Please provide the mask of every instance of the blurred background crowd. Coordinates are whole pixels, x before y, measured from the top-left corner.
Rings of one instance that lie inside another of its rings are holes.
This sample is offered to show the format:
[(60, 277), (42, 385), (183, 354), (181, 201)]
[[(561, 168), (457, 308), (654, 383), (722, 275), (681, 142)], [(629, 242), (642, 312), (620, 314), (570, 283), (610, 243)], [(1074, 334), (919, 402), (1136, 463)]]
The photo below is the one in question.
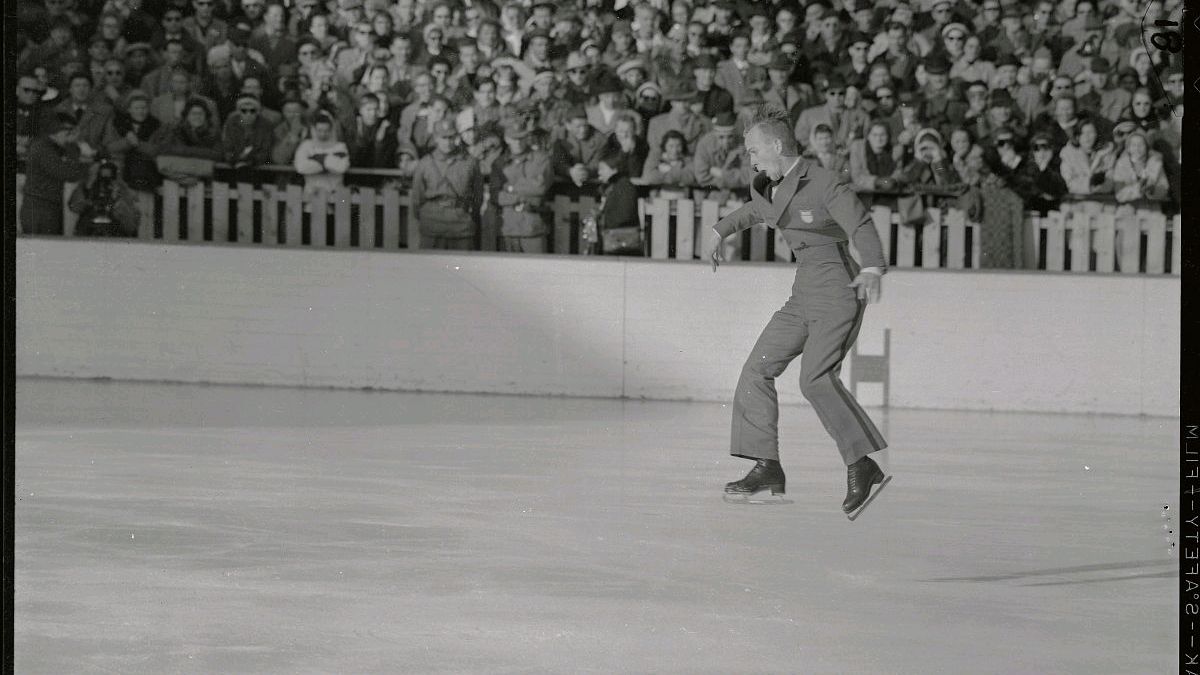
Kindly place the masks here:
[(754, 172), (741, 145), (741, 131), (764, 104), (788, 112), (802, 153), (851, 183), (867, 200), (888, 199), (914, 219), (931, 200), (951, 200), (978, 215), (988, 188), (1004, 189), (1019, 198), (1010, 208), (1044, 212), (1081, 197), (1177, 209), (1183, 104), (1182, 56), (1167, 32), (1152, 42), (1141, 28), (1182, 14), (1179, 2), (1119, 0), (830, 0), (752, 2), (745, 0), (582, 0), (494, 2), (490, 0), (21, 0), (18, 10), (16, 135), (25, 186), (22, 220), (26, 232), (61, 232), (62, 182), (104, 178), (104, 189), (153, 191), (165, 177), (187, 183), (210, 176), (212, 162), (243, 171), (282, 166), (310, 188), (335, 187), (371, 171), (402, 183), (434, 246), (469, 247), (454, 219), (490, 212), (500, 219), (509, 250), (537, 250), (548, 195), (557, 189), (597, 190), (608, 206), (604, 228), (630, 224), (628, 202), (649, 187), (717, 199), (735, 198)]

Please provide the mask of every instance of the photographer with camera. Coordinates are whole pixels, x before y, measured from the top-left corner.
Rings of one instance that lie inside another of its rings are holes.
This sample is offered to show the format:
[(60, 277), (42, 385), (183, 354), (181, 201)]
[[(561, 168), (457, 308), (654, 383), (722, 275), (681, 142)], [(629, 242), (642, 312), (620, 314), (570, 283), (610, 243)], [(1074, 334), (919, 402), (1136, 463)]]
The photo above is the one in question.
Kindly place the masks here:
[(132, 192), (121, 177), (119, 165), (111, 159), (105, 159), (93, 165), (88, 182), (77, 186), (67, 203), (71, 210), (80, 215), (74, 231), (77, 236), (107, 237), (136, 237), (138, 228), (138, 215)]

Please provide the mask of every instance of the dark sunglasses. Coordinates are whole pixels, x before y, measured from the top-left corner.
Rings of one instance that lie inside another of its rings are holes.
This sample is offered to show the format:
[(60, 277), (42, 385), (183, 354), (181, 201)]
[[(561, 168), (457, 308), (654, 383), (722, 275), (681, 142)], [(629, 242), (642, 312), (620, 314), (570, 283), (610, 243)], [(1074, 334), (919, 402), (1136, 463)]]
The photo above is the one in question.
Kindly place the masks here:
[(830, 96), (844, 96), (845, 91), (841, 89), (830, 89), (826, 90), (826, 94)]
[(109, 75), (123, 76), (124, 72), (120, 70), (106, 70), (104, 74)]
[(241, 107), (238, 111), (244, 114), (253, 114), (257, 113), (260, 109), (253, 107)]
[(997, 139), (997, 147), (1009, 146), (1013, 146), (1013, 140), (1010, 138), (1006, 138), (1002, 139)]

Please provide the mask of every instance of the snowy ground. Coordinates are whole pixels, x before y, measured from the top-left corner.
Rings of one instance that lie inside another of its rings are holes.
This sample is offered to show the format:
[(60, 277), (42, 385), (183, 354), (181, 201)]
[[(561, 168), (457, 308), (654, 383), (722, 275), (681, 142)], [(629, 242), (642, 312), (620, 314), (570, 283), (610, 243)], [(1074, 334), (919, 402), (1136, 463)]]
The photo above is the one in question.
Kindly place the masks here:
[(36, 380), (17, 382), (16, 673), (562, 673), (1163, 673), (1175, 670), (1177, 558), (1167, 546), (1177, 502), (1177, 419), (871, 410), (892, 446), (885, 465), (896, 478), (862, 517), (851, 524), (840, 511), (846, 477), (838, 455), (810, 408), (785, 408), (781, 421), (790, 505), (741, 507), (721, 501), (722, 483), (741, 477), (750, 463), (727, 455), (729, 411), (722, 405)]

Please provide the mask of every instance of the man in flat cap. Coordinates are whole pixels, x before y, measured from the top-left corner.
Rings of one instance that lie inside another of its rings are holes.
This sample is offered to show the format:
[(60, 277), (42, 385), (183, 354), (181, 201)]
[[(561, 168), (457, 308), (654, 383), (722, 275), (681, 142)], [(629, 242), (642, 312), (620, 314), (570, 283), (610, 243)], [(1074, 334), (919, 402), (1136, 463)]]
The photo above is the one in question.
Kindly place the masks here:
[[(775, 381), (795, 358), (801, 357), (800, 387), (835, 443), (847, 470), (847, 493), (841, 509), (853, 519), (865, 505), (874, 486), (885, 483), (885, 474), (870, 455), (887, 447), (886, 441), (839, 378), (841, 364), (857, 336), (867, 302), (878, 300), (881, 276), (888, 266), (872, 218), (852, 189), (830, 172), (801, 158), (784, 111), (771, 111), (747, 132), (743, 145), (757, 173), (750, 182), (751, 201), (719, 221), (704, 250), (716, 271), (727, 237), (761, 223), (779, 230), (797, 258), (796, 276), (791, 297), (767, 324), (743, 366), (734, 395), (730, 454), (756, 461), (746, 476), (725, 486), (727, 496), (747, 498), (765, 490), (784, 494), (787, 480), (779, 460), (778, 403)], [(851, 257), (848, 245), (852, 240), (865, 268)]]
[(421, 236), (421, 248), (457, 250), (471, 250), (475, 247), (484, 187), (478, 161), (459, 148), (457, 127), (451, 119), (443, 119), (434, 124), (435, 150), (418, 161), (413, 177), (411, 192), (411, 212), (418, 219)]
[(550, 203), (548, 196), (554, 180), (553, 169), (549, 155), (543, 151), (530, 149), (527, 142), (529, 133), (521, 123), (511, 122), (504, 127), (504, 141), (508, 150), (493, 165), (491, 185), (501, 217), (499, 251), (545, 253), (548, 230), (546, 216)]

